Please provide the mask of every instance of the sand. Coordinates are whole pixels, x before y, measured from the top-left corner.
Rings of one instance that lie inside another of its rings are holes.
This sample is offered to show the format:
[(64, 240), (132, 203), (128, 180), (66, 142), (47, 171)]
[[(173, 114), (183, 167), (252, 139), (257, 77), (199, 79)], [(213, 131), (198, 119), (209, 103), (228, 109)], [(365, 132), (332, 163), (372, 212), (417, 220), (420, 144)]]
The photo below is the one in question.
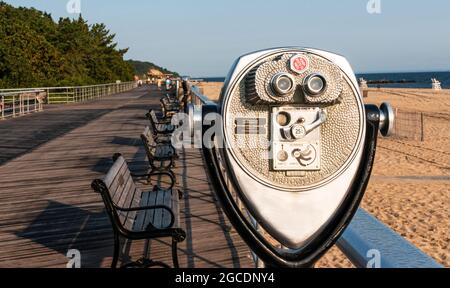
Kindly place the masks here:
[[(376, 160), (371, 180), (362, 203), (362, 207), (444, 266), (450, 267), (450, 236), (449, 232), (450, 222), (450, 90), (445, 90), (438, 92), (427, 89), (369, 89), (368, 97), (364, 99), (365, 103), (380, 104), (387, 101), (391, 103), (393, 107), (403, 111), (424, 112), (424, 141), (399, 138), (379, 138)], [(354, 267), (340, 250), (334, 247), (317, 263), (317, 267)], [(217, 100), (223, 83), (200, 83), (204, 93), (212, 100)]]

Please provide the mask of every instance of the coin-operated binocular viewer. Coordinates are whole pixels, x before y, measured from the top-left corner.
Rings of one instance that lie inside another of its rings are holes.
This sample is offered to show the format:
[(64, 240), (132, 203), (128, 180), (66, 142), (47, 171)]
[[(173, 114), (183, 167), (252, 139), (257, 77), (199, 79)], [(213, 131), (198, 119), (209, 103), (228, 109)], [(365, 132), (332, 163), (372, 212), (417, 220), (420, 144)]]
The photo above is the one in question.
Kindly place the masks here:
[[(250, 247), (268, 267), (311, 267), (335, 243), (351, 220), (359, 205), (368, 183), (375, 155), (378, 132), (385, 136), (390, 133), (394, 118), (391, 107), (387, 104), (380, 106), (364, 105), (355, 75), (347, 60), (341, 56), (320, 50), (297, 48), (281, 48), (257, 52), (240, 57), (235, 63), (227, 78), (218, 104), (189, 108), (192, 133), (201, 133), (203, 137), (202, 148), (212, 183), (225, 212), (235, 228)], [(256, 230), (255, 223), (262, 228)]]

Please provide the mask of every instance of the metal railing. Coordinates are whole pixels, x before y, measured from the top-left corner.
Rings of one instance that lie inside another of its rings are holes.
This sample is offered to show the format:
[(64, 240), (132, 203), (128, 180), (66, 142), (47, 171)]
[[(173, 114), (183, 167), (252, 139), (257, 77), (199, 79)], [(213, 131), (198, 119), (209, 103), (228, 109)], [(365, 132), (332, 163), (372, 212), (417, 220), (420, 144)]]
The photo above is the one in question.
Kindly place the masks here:
[(36, 112), (43, 110), (43, 104), (46, 98), (46, 94), (44, 90), (29, 90), (25, 92), (8, 92), (6, 93), (0, 92), (0, 119), (4, 119), (12, 117), (17, 117)]
[(365, 268), (441, 268), (442, 266), (429, 256), (398, 234), (364, 210), (360, 208), (342, 236), (337, 242), (337, 246), (356, 267)]
[[(337, 242), (337, 246), (352, 263), (356, 268), (441, 268), (442, 266), (429, 256), (364, 210), (360, 208), (350, 224), (346, 229), (341, 237)], [(198, 87), (188, 85), (188, 102), (197, 105), (206, 105), (212, 103), (207, 96), (203, 95)], [(244, 215), (248, 215), (248, 219), (255, 227), (258, 231), (262, 231), (255, 220), (242, 204), (236, 194), (235, 198)], [(265, 266), (256, 255), (252, 252), (253, 259), (257, 268)], [(222, 172), (228, 184), (227, 171), (222, 167)]]
[(0, 92), (0, 114), (1, 120), (9, 117), (18, 117), (32, 112), (43, 111), (43, 104), (62, 104), (82, 102), (99, 98), (110, 95), (127, 91), (137, 87), (136, 82), (113, 83), (87, 86), (50, 87), (34, 88), (12, 89), (1, 89)]

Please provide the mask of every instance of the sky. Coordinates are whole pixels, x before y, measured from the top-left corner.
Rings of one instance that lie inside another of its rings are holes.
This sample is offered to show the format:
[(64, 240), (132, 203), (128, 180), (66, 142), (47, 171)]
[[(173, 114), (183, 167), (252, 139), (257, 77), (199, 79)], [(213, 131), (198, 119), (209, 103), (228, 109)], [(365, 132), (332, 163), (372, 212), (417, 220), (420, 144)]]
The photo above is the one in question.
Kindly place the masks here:
[[(185, 75), (196, 77), (218, 77), (225, 76), (236, 58), (253, 51), (274, 47), (293, 46), (312, 47), (338, 53), (346, 57), (357, 73), (386, 72), (450, 71), (450, 0), (345, 0), (341, 1), (323, 0), (173, 0), (126, 0), (5, 0), (14, 6), (34, 7), (51, 13), (55, 21), (60, 17), (78, 17), (77, 11), (90, 23), (104, 23), (116, 36), (116, 40), (121, 48), (131, 48), (124, 58), (152, 62)], [(66, 5), (80, 2), (78, 11), (78, 5)]]

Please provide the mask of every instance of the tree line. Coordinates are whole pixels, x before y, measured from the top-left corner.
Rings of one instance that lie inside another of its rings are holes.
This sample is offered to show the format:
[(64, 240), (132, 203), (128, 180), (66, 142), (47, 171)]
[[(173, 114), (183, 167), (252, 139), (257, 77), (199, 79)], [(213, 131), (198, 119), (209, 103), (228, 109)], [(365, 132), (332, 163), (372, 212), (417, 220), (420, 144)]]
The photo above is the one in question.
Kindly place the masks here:
[(119, 49), (114, 39), (115, 35), (110, 32), (104, 24), (90, 24), (80, 16), (78, 19), (62, 18), (55, 22), (49, 13), (39, 11), (33, 8), (26, 8), (22, 7), (16, 8), (4, 2), (0, 2), (0, 88), (46, 87), (51, 86), (67, 86), (90, 85), (113, 82), (117, 80), (126, 81), (131, 81), (136, 71), (133, 62), (127, 62), (123, 58), (128, 49)]

